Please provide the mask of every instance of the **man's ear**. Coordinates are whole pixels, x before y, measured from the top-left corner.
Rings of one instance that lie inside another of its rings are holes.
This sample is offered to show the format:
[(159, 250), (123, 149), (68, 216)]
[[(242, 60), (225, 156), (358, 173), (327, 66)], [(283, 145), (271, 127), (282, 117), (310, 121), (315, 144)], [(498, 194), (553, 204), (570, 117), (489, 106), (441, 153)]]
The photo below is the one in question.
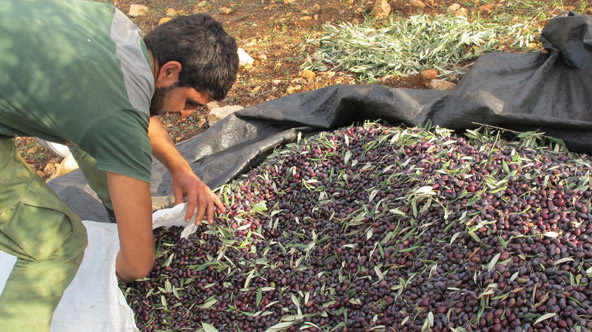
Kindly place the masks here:
[(158, 74), (155, 81), (155, 87), (165, 87), (178, 82), (179, 76), (182, 66), (179, 62), (175, 61), (169, 61), (162, 65), (159, 69)]

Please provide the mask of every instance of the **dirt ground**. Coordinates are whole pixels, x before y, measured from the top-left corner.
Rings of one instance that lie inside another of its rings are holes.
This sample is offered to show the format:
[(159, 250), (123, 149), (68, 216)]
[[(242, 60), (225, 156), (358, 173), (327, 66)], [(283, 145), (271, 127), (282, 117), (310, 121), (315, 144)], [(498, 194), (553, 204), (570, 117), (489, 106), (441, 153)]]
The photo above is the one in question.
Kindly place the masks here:
[[(344, 72), (327, 72), (303, 73), (301, 66), (307, 57), (314, 53), (316, 44), (307, 42), (322, 35), (322, 26), (327, 23), (360, 22), (376, 13), (373, 7), (376, 1), (356, 0), (323, 0), (317, 1), (299, 0), (148, 0), (115, 0), (110, 2), (128, 15), (133, 5), (144, 5), (149, 8), (145, 15), (130, 18), (146, 33), (159, 24), (161, 20), (178, 15), (194, 13), (207, 13), (223, 22), (225, 29), (236, 38), (239, 47), (244, 49), (254, 60), (252, 67), (241, 69), (238, 79), (225, 101), (219, 102), (219, 106), (236, 105), (247, 107), (297, 92), (313, 90), (336, 84), (360, 84), (355, 76)], [(413, 1), (405, 0), (391, 0), (387, 3), (398, 18), (420, 13), (445, 14), (453, 4), (459, 2), (466, 12), (483, 16), (492, 15), (508, 9), (504, 1), (485, 1), (424, 0), (425, 7), (412, 5)], [(54, 174), (62, 159), (49, 153), (30, 138), (18, 138), (17, 143), (22, 156), (43, 178), (48, 179)], [(182, 120), (173, 115), (164, 116), (163, 120), (174, 141), (179, 142), (199, 134), (208, 128), (206, 109), (196, 111), (192, 117)], [(410, 77), (392, 77), (379, 83), (387, 86), (426, 89), (429, 81), (418, 75)], [(582, 0), (564, 0), (561, 9), (576, 9)]]

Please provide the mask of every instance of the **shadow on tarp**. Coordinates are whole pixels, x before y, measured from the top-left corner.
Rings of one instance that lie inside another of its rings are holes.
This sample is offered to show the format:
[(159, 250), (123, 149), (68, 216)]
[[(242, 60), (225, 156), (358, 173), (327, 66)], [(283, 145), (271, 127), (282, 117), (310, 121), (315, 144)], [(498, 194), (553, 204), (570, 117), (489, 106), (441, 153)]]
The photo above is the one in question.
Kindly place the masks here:
[[(299, 133), (308, 134), (329, 130), (366, 120), (382, 120), (394, 125), (423, 126), (429, 121), (435, 125), (455, 130), (473, 129), (484, 124), (520, 131), (539, 130), (547, 135), (562, 139), (571, 151), (592, 153), (592, 16), (569, 15), (553, 18), (545, 27), (540, 37), (545, 51), (525, 54), (491, 53), (480, 57), (453, 91), (419, 90), (372, 85), (336, 85), (317, 90), (290, 95), (241, 110), (216, 123), (203, 133), (189, 140), (179, 143), (177, 147), (199, 177), (212, 188), (227, 182), (258, 164), (278, 146), (295, 140)], [(102, 206), (86, 183), (80, 171), (75, 171), (48, 182), (70, 207), (84, 219), (106, 222), (107, 217)], [(170, 176), (162, 164), (155, 160), (153, 164), (152, 194), (157, 196), (172, 195)]]

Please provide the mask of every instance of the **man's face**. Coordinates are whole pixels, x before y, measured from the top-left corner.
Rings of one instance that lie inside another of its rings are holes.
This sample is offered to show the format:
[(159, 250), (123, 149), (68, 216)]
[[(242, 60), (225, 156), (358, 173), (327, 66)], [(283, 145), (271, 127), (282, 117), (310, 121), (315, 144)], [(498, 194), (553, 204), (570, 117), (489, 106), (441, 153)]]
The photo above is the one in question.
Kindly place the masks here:
[(168, 86), (162, 87), (156, 87), (152, 100), (150, 110), (150, 115), (160, 115), (171, 112), (180, 112), (182, 117), (188, 117), (197, 107), (205, 105), (211, 101), (211, 97), (209, 95), (201, 93), (191, 87), (179, 87), (177, 83), (175, 83)]

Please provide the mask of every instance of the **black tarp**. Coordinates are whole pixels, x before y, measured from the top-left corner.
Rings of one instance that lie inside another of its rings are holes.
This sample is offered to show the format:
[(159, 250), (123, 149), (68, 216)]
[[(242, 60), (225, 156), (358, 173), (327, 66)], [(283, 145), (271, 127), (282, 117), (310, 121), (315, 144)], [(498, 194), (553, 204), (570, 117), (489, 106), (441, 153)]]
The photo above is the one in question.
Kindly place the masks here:
[[(484, 124), (520, 131), (539, 130), (547, 135), (562, 139), (571, 151), (592, 153), (592, 16), (570, 15), (553, 18), (544, 28), (541, 37), (544, 51), (524, 54), (496, 53), (482, 55), (458, 84), (455, 90), (443, 91), (394, 88), (378, 85), (338, 85), (290, 95), (241, 110), (216, 123), (203, 133), (177, 145), (180, 152), (190, 162), (195, 173), (212, 188), (219, 186), (259, 163), (275, 148), (296, 138), (299, 133), (309, 134), (352, 124), (359, 121), (380, 119), (395, 125), (424, 126), (429, 120), (434, 125), (456, 130), (472, 129)], [(82, 219), (101, 221), (106, 220), (104, 209), (87, 185), (80, 171), (73, 171), (48, 183)], [(156, 196), (171, 195), (171, 179), (163, 165), (156, 161), (153, 164), (152, 194)]]

